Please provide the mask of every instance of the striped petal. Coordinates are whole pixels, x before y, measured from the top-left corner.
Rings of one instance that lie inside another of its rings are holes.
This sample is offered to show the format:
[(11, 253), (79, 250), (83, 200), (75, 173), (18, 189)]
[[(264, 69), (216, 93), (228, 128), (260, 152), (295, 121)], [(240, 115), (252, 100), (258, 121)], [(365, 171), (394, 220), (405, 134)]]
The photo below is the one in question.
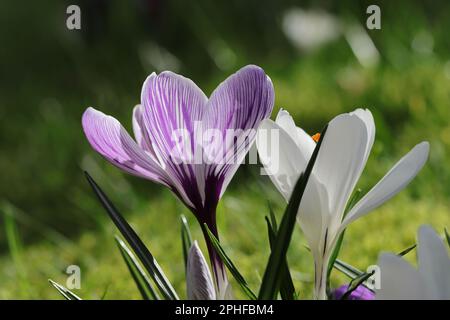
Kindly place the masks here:
[[(220, 131), (223, 139), (205, 147), (205, 151), (209, 159), (213, 159), (212, 163), (207, 167), (206, 177), (213, 176), (223, 181), (221, 189), (222, 194), (250, 148), (256, 136), (256, 130), (262, 120), (270, 116), (274, 102), (274, 92), (272, 82), (262, 69), (256, 66), (250, 65), (244, 67), (221, 83), (212, 94), (208, 103), (208, 111), (204, 120), (206, 130), (213, 129)], [(219, 149), (223, 150), (216, 155), (210, 155)]]
[(82, 124), (86, 137), (93, 148), (111, 163), (128, 173), (167, 185), (167, 180), (164, 171), (160, 168), (159, 164), (150, 157), (147, 153), (143, 151), (129, 135), (120, 123), (116, 119), (90, 107), (84, 113), (82, 117)]
[(197, 152), (197, 136), (201, 127), (197, 127), (203, 117), (207, 103), (207, 99), (203, 92), (189, 79), (171, 72), (163, 72), (158, 75), (154, 73), (148, 77), (143, 86), (141, 97), (144, 113), (145, 125), (154, 150), (171, 180), (173, 187), (185, 203), (192, 208), (198, 208), (203, 205), (205, 194), (204, 189), (203, 166), (194, 164), (194, 158)]
[(194, 241), (189, 252), (188, 256), (186, 274), (187, 294), (188, 300), (216, 300), (216, 294), (211, 274), (207, 263), (198, 245), (197, 241)]
[(132, 122), (135, 139), (140, 147), (145, 151), (148, 152), (151, 157), (156, 160), (157, 158), (154, 150), (152, 144), (148, 131), (145, 126), (145, 124), (142, 105), (138, 104), (133, 110), (133, 115)]

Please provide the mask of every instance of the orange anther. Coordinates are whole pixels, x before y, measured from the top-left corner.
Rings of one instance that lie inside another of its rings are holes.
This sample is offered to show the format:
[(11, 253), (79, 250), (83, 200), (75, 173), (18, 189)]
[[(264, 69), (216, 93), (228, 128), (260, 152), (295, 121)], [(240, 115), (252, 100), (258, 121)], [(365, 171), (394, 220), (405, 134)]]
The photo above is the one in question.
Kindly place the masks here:
[(312, 138), (316, 143), (319, 141), (321, 134), (319, 133), (317, 133), (313, 135)]

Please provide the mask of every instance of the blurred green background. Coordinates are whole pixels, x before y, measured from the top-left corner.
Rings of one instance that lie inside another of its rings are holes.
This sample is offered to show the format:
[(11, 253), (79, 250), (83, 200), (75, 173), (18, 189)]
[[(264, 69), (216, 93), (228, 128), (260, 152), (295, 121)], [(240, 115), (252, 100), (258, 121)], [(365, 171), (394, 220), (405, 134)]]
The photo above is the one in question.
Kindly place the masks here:
[[(335, 115), (361, 107), (371, 108), (377, 128), (375, 145), (359, 186), (367, 192), (402, 155), (423, 139), (431, 142), (431, 153), (427, 165), (407, 189), (388, 203), (349, 228), (342, 251), (342, 259), (363, 269), (376, 262), (379, 251), (397, 252), (414, 243), (417, 226), (426, 223), (433, 225), (440, 233), (450, 225), (450, 40), (450, 3), (446, 1), (298, 1), (240, 0), (217, 1), (112, 0), (58, 1), (43, 0), (24, 3), (0, 1), (0, 214), (0, 299), (60, 299), (59, 295), (46, 281), (51, 278), (65, 285), (67, 265), (77, 264), (82, 268), (81, 290), (75, 292), (84, 298), (128, 299), (140, 297), (112, 238), (117, 232), (92, 194), (82, 172), (87, 169), (126, 216), (148, 245), (181, 295), (185, 295), (184, 273), (179, 236), (179, 213), (187, 214), (195, 237), (203, 244), (201, 233), (192, 216), (169, 191), (162, 187), (124, 174), (107, 163), (91, 149), (84, 137), (80, 123), (81, 113), (90, 105), (116, 117), (130, 130), (132, 107), (139, 102), (141, 84), (152, 71), (171, 70), (192, 78), (208, 95), (229, 74), (249, 63), (263, 67), (274, 83), (276, 94), (274, 117), (280, 107), (287, 109), (307, 132), (315, 134)], [(225, 248), (253, 288), (257, 288), (268, 257), (268, 244), (264, 219), (269, 198), (280, 217), (285, 205), (267, 178), (258, 175), (259, 167), (243, 166), (232, 182), (219, 206), (219, 230)], [(305, 241), (297, 227), (288, 254), (297, 290), (302, 298), (311, 298), (312, 260), (303, 245)], [(81, 9), (82, 30), (67, 30), (66, 25), (66, 7), (77, 3)], [(372, 3), (381, 7), (381, 30), (368, 30), (366, 9)], [(347, 279), (335, 271), (333, 285), (343, 284)], [(236, 296), (242, 297), (236, 285)], [(407, 258), (414, 262), (414, 253)]]

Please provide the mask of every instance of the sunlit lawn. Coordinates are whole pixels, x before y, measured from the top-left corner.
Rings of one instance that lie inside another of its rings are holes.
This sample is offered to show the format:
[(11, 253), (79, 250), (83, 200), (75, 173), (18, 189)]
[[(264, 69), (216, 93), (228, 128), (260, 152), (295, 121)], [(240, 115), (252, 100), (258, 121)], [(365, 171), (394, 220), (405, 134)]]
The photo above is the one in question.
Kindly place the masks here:
[[(0, 258), (0, 299), (60, 299), (59, 294), (47, 283), (50, 278), (64, 285), (67, 277), (64, 270), (73, 264), (81, 266), (81, 290), (75, 291), (80, 297), (90, 299), (139, 299), (140, 295), (117, 249), (114, 238), (117, 231), (95, 199), (83, 177), (83, 170), (88, 170), (109, 195), (146, 243), (181, 296), (185, 297), (184, 268), (181, 248), (179, 215), (184, 213), (188, 217), (194, 236), (205, 249), (201, 232), (191, 213), (165, 188), (122, 175), (92, 151), (83, 137), (80, 121), (82, 111), (89, 105), (116, 116), (130, 129), (132, 106), (138, 102), (141, 79), (132, 78), (123, 82), (121, 71), (134, 71), (123, 63), (122, 69), (111, 69), (111, 75), (91, 72), (88, 65), (78, 69), (74, 76), (79, 86), (72, 91), (48, 89), (55, 98), (35, 100), (46, 84), (36, 81), (24, 85), (22, 95), (7, 94), (4, 101), (28, 106), (34, 113), (25, 118), (28, 109), (11, 112), (1, 126), (4, 137), (0, 167), (6, 182), (1, 184), (0, 212), (14, 215), (14, 220), (3, 219), (0, 229), (0, 240), (6, 240)], [(359, 186), (365, 194), (413, 145), (427, 139), (431, 144), (430, 157), (424, 169), (406, 190), (380, 208), (350, 226), (346, 234), (340, 259), (363, 269), (376, 262), (380, 251), (399, 252), (415, 243), (416, 230), (423, 223), (431, 224), (440, 233), (450, 226), (450, 70), (448, 56), (436, 54), (424, 55), (410, 50), (408, 41), (413, 35), (404, 33), (404, 40), (391, 33), (376, 34), (374, 38), (380, 47), (380, 64), (370, 69), (360, 66), (343, 38), (312, 55), (302, 56), (284, 64), (274, 59), (260, 64), (273, 80), (276, 94), (276, 103), (273, 119), (281, 106), (289, 111), (309, 134), (317, 133), (335, 115), (361, 107), (368, 107), (374, 115), (377, 131), (375, 144)], [(271, 201), (279, 220), (285, 205), (268, 178), (260, 176), (256, 167), (240, 169), (219, 205), (218, 226), (224, 248), (254, 290), (258, 288), (268, 256), (268, 240), (264, 217), (268, 214), (267, 202)], [(297, 226), (289, 251), (289, 263), (299, 298), (312, 298), (313, 263), (301, 232)], [(205, 77), (200, 85), (208, 93), (232, 71), (217, 71), (209, 78)], [(349, 280), (336, 270), (331, 277), (335, 287)], [(254, 63), (241, 55), (234, 70), (243, 64)], [(236, 284), (233, 290), (238, 298), (244, 297)], [(407, 255), (409, 261), (415, 261), (415, 252)], [(34, 230), (35, 239), (28, 239), (30, 229)], [(404, 27), (397, 24), (392, 29), (400, 30)], [(129, 84), (139, 83), (132, 91)], [(140, 63), (133, 63), (137, 70)]]
[[(68, 265), (75, 264), (80, 266), (82, 271), (81, 290), (75, 292), (82, 297), (89, 299), (100, 299), (106, 293), (105, 299), (139, 299), (140, 296), (116, 247), (113, 237), (118, 232), (104, 216), (104, 230), (83, 233), (76, 240), (56, 243), (46, 242), (15, 252), (13, 261), (7, 255), (0, 259), (0, 298), (14, 298), (27, 299), (47, 298), (56, 299), (61, 297), (48, 283), (46, 279), (51, 278), (65, 285), (66, 276), (63, 272)], [(375, 262), (380, 251), (398, 252), (414, 243), (416, 228), (423, 223), (430, 223), (440, 231), (448, 221), (449, 207), (429, 198), (420, 198), (413, 200), (406, 194), (397, 197), (386, 205), (351, 226), (346, 236), (341, 258), (346, 261), (362, 269)], [(268, 255), (268, 246), (264, 216), (268, 213), (266, 199), (272, 199), (279, 218), (283, 204), (275, 193), (269, 191), (267, 198), (260, 186), (250, 180), (243, 183), (234, 183), (233, 190), (228, 191), (219, 208), (219, 228), (224, 246), (230, 256), (254, 289), (258, 288)], [(126, 216), (142, 237), (163, 268), (181, 296), (185, 297), (184, 269), (179, 234), (179, 213), (186, 213), (192, 227), (193, 237), (200, 240), (203, 246), (202, 234), (192, 215), (179, 205), (169, 191), (164, 191), (154, 198), (139, 203), (132, 212), (126, 212)], [(289, 260), (296, 286), (301, 298), (311, 298), (312, 261), (299, 228), (296, 229), (289, 252)], [(336, 270), (333, 277), (333, 284), (338, 285), (348, 280)], [(236, 284), (234, 288), (237, 297), (244, 297)], [(102, 208), (97, 205), (98, 214), (103, 214)], [(410, 254), (408, 259), (414, 261), (414, 254)], [(113, 199), (121, 195), (111, 194)]]

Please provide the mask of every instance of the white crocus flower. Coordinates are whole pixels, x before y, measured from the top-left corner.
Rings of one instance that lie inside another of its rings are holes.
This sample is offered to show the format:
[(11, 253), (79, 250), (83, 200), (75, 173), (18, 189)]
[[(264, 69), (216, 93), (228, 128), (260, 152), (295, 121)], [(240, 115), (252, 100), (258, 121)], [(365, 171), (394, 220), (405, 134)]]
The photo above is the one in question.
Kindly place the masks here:
[(418, 247), (417, 251), (418, 265), (418, 269), (416, 269), (403, 259), (397, 255), (384, 253), (379, 257), (380, 276), (381, 278), (380, 289), (376, 291), (376, 299), (382, 300), (413, 299), (418, 299), (422, 300), (429, 299), (450, 300), (450, 259), (446, 248), (443, 242), (433, 229), (428, 226), (423, 226), (419, 229), (418, 236)]
[(192, 245), (190, 249), (188, 254), (186, 274), (187, 296), (189, 300), (216, 300), (216, 293), (213, 282), (210, 270), (206, 261), (198, 245), (196, 240)]
[[(315, 261), (315, 299), (326, 299), (327, 266), (338, 237), (349, 224), (382, 204), (403, 189), (418, 173), (426, 161), (429, 151), (429, 142), (423, 142), (417, 145), (394, 166), (344, 217), (344, 211), (364, 168), (374, 141), (375, 127), (371, 111), (358, 109), (353, 112), (339, 115), (332, 120), (329, 124), (299, 208), (297, 219), (306, 237)], [(287, 201), (299, 176), (305, 169), (315, 147), (315, 140), (296, 126), (288, 112), (280, 109), (275, 122), (266, 118), (258, 128), (257, 141), (258, 153), (267, 173), (277, 188)]]

